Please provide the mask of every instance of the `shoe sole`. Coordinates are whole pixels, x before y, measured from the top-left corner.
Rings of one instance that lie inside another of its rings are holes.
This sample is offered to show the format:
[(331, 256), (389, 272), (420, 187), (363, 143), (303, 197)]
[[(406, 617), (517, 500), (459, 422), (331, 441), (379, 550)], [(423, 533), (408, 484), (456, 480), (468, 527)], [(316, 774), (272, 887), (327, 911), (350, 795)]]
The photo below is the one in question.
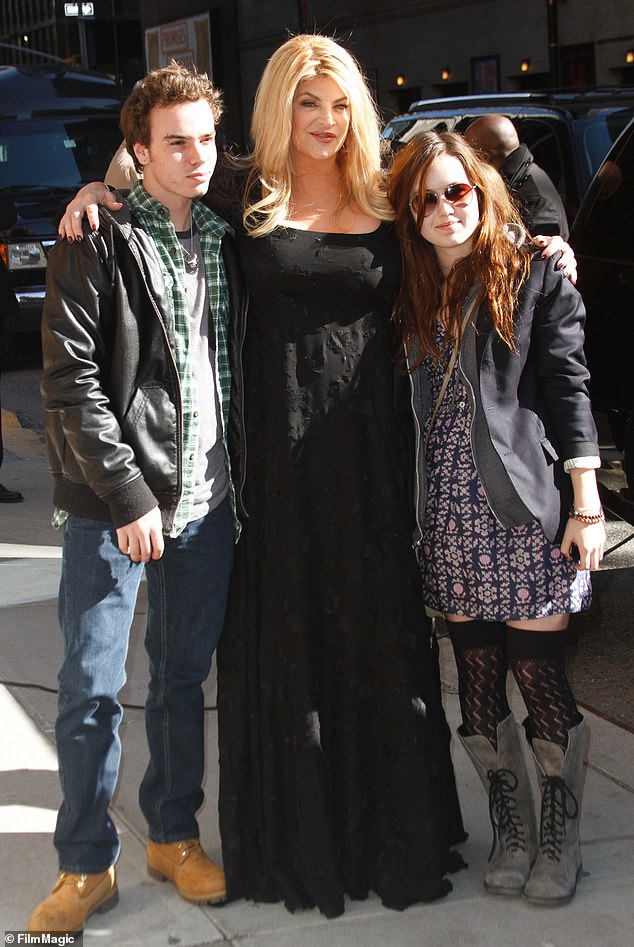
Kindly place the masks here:
[(523, 896), (523, 900), (528, 904), (541, 907), (557, 907), (564, 906), (572, 901), (576, 892), (576, 888), (571, 894), (557, 898), (544, 898)]
[(483, 887), (487, 893), (494, 896), (507, 897), (519, 897), (523, 895), (523, 887), (516, 887), (512, 888), (496, 887), (483, 883)]
[(94, 908), (93, 909), (88, 916), (90, 916), (94, 913), (104, 913), (115, 907), (119, 900), (118, 888), (115, 888), (107, 899)]
[(542, 907), (557, 907), (566, 905), (572, 901), (576, 893), (577, 884), (581, 876), (584, 866), (580, 866), (576, 877), (574, 887), (570, 893), (556, 898), (551, 898), (527, 895), (525, 891), (522, 898), (529, 904)]
[(226, 902), (226, 891), (221, 894), (210, 896), (205, 895), (200, 897), (192, 896), (183, 892), (172, 878), (160, 870), (152, 866), (148, 862), (147, 867), (148, 876), (157, 881), (162, 882), (168, 881), (172, 883), (181, 897), (185, 900), (191, 903), (200, 904), (205, 903), (217, 905), (222, 904)]

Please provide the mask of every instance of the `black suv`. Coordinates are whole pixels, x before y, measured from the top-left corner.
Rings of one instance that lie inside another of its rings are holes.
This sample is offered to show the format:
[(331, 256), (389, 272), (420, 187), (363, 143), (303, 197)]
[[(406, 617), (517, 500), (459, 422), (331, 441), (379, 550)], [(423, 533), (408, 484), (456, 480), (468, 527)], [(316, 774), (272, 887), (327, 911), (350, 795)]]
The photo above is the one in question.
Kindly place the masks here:
[(500, 113), (511, 119), (517, 128), (520, 140), (533, 153), (535, 160), (550, 176), (562, 197), (569, 222), (573, 221), (584, 194), (607, 151), (634, 114), (634, 89), (617, 88), (579, 93), (550, 92), (494, 94), (425, 100), (413, 103), (407, 112), (389, 120), (382, 135), (396, 148), (406, 143), (416, 134), (433, 129), (463, 132), (475, 118), (488, 113)]
[(103, 179), (111, 157), (121, 140), (118, 120), (120, 105), (119, 87), (113, 80), (64, 68), (39, 67), (23, 68), (0, 66), (0, 330), (0, 360), (5, 368), (11, 363), (15, 341), (20, 333), (39, 331), (44, 292), (47, 254), (56, 239), (56, 219), (60, 211), (83, 183)]
[(586, 352), (591, 373), (590, 391), (594, 408), (607, 414), (617, 448), (624, 450), (624, 467), (630, 491), (634, 491), (634, 218), (634, 119), (615, 143), (603, 162), (584, 199), (571, 231), (570, 240), (579, 261), (579, 287), (587, 310), (586, 331)]

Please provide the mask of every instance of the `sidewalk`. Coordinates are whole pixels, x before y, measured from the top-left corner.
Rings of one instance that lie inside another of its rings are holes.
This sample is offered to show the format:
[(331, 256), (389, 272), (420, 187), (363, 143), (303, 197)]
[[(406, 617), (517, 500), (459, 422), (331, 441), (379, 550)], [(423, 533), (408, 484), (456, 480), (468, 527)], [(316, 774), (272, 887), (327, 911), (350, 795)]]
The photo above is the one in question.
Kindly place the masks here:
[[(137, 788), (147, 760), (142, 710), (147, 672), (142, 640), (145, 606), (142, 594), (131, 639), (127, 683), (121, 699), (127, 705), (121, 730), (123, 759), (114, 816), (122, 836), (122, 854), (118, 864), (120, 900), (115, 910), (89, 919), (83, 943), (111, 947), (200, 947), (224, 943), (245, 947), (451, 947), (464, 942), (469, 947), (619, 947), (632, 942), (634, 874), (634, 735), (588, 714), (592, 734), (582, 824), (584, 870), (574, 902), (560, 909), (536, 909), (518, 899), (498, 899), (485, 895), (481, 884), (491, 841), (487, 800), (462, 748), (454, 741), (454, 757), (465, 822), (470, 837), (461, 850), (470, 868), (452, 877), (454, 889), (444, 900), (398, 913), (384, 909), (376, 898), (348, 904), (344, 917), (329, 922), (314, 911), (291, 915), (280, 905), (257, 905), (241, 901), (221, 908), (193, 906), (181, 900), (171, 885), (154, 882), (145, 874), (145, 825), (137, 803)], [(0, 931), (24, 929), (32, 907), (50, 892), (57, 870), (52, 834), (60, 797), (53, 740), (56, 677), (61, 659), (61, 637), (57, 627), (56, 598), (60, 564), (59, 538), (50, 525), (50, 481), (39, 436), (20, 428), (13, 415), (3, 411), (5, 458), (0, 479), (7, 487), (23, 491), (25, 503), (0, 505), (0, 671), (3, 683), (0, 692)], [(207, 713), (208, 749), (205, 808), (199, 813), (203, 844), (212, 858), (221, 858), (216, 808), (218, 774), (215, 711)], [(459, 711), (452, 658), (441, 643), (446, 710), (453, 730), (458, 725)], [(215, 705), (213, 680), (207, 686), (207, 706)], [(514, 695), (516, 718), (522, 719), (521, 700)], [(15, 685), (37, 684), (51, 691)]]

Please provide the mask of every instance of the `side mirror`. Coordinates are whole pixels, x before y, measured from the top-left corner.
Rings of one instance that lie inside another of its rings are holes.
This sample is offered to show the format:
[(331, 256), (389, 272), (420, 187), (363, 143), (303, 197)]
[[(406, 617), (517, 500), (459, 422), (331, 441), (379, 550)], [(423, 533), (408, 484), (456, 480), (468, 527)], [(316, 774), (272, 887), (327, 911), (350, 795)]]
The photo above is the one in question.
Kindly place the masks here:
[(15, 224), (17, 217), (16, 210), (13, 203), (9, 197), (0, 192), (0, 230), (8, 230)]

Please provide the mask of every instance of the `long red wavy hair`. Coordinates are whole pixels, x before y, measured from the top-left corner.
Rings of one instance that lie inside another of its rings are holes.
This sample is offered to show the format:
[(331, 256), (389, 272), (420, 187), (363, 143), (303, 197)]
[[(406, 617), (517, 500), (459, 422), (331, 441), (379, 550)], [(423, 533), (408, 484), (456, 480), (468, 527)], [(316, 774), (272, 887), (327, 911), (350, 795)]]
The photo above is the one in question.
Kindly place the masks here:
[[(400, 241), (403, 269), (402, 281), (393, 312), (405, 346), (416, 340), (418, 352), (417, 365), (427, 352), (441, 358), (436, 339), (436, 324), (441, 310), (449, 333), (456, 339), (460, 338), (464, 302), (472, 286), (479, 286), (479, 303), (487, 301), (494, 327), (509, 348), (515, 351), (514, 316), (519, 291), (528, 274), (529, 252), (511, 239), (509, 233), (523, 232), (520, 214), (498, 172), (480, 158), (458, 133), (432, 131), (417, 135), (395, 155), (389, 174), (388, 196), (396, 215), (395, 226)], [(425, 183), (432, 161), (443, 154), (460, 160), (470, 182), (477, 186), (480, 220), (474, 235), (472, 250), (467, 256), (456, 262), (446, 279), (439, 266), (434, 247), (420, 235)], [(412, 194), (420, 194), (420, 209), (417, 220), (409, 209)]]

